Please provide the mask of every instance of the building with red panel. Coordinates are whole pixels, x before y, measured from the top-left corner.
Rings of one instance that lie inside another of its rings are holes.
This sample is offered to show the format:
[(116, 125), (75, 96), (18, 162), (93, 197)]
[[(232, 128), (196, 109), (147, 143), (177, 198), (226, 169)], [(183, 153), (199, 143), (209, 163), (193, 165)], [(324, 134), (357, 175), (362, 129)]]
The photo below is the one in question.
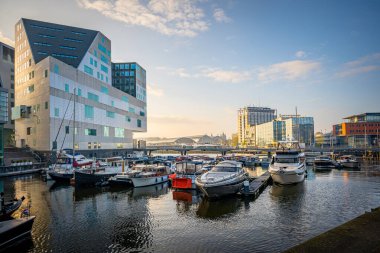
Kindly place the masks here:
[(354, 115), (344, 118), (345, 122), (333, 126), (333, 135), (336, 136), (337, 140), (340, 145), (347, 145), (351, 147), (380, 146), (379, 134), (380, 136), (380, 113), (364, 113), (362, 114)]

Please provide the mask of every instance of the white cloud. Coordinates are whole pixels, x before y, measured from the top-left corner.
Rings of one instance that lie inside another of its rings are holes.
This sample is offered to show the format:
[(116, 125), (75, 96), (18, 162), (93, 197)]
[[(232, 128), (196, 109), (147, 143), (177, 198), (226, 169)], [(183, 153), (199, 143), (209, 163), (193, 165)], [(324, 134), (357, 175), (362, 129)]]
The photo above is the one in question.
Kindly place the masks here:
[(166, 35), (175, 35), (189, 37), (194, 37), (199, 33), (207, 30), (209, 25), (204, 19), (204, 14), (202, 9), (198, 8), (193, 0), (184, 0), (180, 1), (174, 0), (150, 0), (146, 1), (134, 0), (116, 0), (112, 1), (104, 0), (76, 0), (82, 8), (95, 10), (107, 17), (124, 23), (128, 25), (132, 25), (143, 26)]
[(375, 54), (368, 55), (349, 62), (345, 63), (342, 70), (336, 74), (336, 76), (344, 78), (345, 77), (352, 76), (364, 73), (366, 73), (374, 71), (379, 71), (380, 69), (380, 53), (373, 53)]
[(232, 21), (232, 19), (226, 16), (226, 15), (223, 9), (219, 8), (216, 8), (213, 13), (213, 16), (216, 21), (221, 23), (223, 22), (228, 23)]
[(173, 76), (177, 76), (183, 78), (185, 78), (196, 77), (197, 75), (190, 74), (185, 68), (172, 68), (164, 66), (159, 66), (155, 68), (158, 70), (163, 71), (164, 71), (168, 74)]
[(320, 69), (320, 63), (317, 61), (308, 61), (297, 60), (293, 61), (289, 61), (275, 64), (265, 67), (259, 69), (258, 77), (259, 81), (268, 82), (280, 80), (294, 80), (306, 76), (312, 72)]
[(304, 51), (300, 50), (301, 51), (297, 51), (295, 54), (296, 57), (298, 58), (302, 58), (306, 57), (306, 53)]
[(7, 37), (0, 31), (0, 41), (4, 43), (13, 47), (14, 47), (15, 43), (13, 40)]
[(203, 70), (203, 72), (204, 76), (208, 77), (218, 82), (222, 82), (237, 83), (249, 80), (253, 79), (252, 78), (252, 73), (249, 71), (235, 71), (231, 70), (211, 69), (205, 69), (207, 70)]
[(147, 90), (148, 96), (153, 96), (160, 97), (164, 95), (164, 91), (156, 86), (157, 85), (147, 85)]

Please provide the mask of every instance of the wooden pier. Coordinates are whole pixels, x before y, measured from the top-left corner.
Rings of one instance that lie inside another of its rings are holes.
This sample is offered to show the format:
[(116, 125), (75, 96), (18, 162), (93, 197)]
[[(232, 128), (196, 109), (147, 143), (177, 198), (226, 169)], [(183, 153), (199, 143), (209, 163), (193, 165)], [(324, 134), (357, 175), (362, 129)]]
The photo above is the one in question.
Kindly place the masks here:
[(249, 185), (248, 191), (245, 191), (244, 187), (238, 194), (244, 197), (250, 197), (256, 199), (267, 186), (271, 181), (271, 177), (269, 172), (267, 171), (264, 173), (259, 177), (250, 182)]

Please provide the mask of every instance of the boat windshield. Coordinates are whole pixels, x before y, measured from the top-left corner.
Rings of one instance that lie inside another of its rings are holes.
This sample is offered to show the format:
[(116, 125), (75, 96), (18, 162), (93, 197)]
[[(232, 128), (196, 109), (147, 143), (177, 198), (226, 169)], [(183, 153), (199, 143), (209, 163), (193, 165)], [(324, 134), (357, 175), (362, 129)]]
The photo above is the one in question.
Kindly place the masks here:
[(216, 166), (210, 171), (215, 172), (237, 172), (238, 170), (238, 168), (236, 167), (228, 167), (220, 166)]
[(275, 162), (278, 163), (298, 163), (298, 158), (285, 158), (277, 157), (276, 159), (275, 157)]

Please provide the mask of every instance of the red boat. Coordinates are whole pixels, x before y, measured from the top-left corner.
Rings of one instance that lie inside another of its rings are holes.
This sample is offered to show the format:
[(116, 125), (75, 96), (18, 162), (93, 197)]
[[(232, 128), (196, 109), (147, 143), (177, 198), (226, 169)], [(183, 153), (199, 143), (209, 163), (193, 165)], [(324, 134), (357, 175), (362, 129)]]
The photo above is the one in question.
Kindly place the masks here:
[(171, 175), (172, 181), (172, 187), (175, 189), (189, 190), (196, 189), (195, 180), (196, 177), (202, 173), (203, 162), (189, 161), (182, 161), (184, 162), (180, 162), (176, 163), (176, 172), (172, 177)]

